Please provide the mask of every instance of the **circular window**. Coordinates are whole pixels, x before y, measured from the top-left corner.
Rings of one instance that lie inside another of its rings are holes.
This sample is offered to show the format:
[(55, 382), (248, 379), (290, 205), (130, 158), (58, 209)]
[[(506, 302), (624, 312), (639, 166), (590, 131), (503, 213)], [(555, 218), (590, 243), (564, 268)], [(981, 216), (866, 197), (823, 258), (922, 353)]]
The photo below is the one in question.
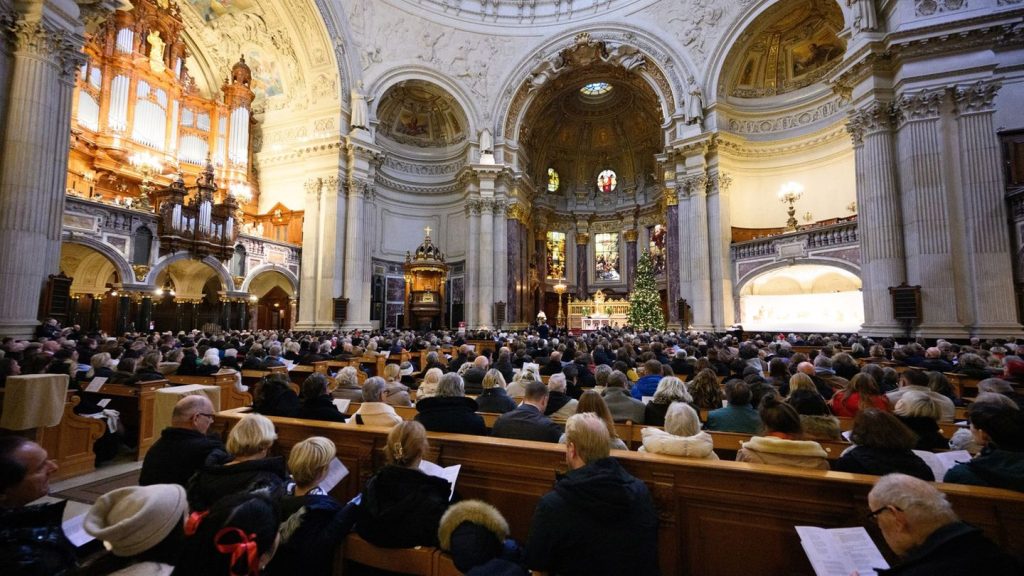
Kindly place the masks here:
[(583, 95), (590, 96), (598, 96), (606, 94), (612, 90), (612, 85), (606, 82), (593, 82), (585, 85), (579, 90)]
[(607, 193), (614, 191), (617, 185), (617, 177), (615, 172), (611, 170), (604, 170), (598, 175), (597, 186), (599, 191)]

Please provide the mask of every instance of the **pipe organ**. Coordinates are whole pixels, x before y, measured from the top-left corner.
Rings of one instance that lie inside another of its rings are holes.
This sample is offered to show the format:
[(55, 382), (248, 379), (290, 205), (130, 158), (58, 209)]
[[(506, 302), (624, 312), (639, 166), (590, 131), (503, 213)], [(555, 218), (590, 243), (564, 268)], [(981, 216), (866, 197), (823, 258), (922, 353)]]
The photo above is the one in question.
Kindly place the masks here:
[[(150, 181), (166, 186), (174, 173), (192, 178), (202, 176), (209, 162), (224, 190), (216, 194), (221, 201), (228, 190), (246, 189), (253, 192), (238, 200), (255, 210), (257, 196), (251, 161), (251, 107), (255, 96), (250, 87), (252, 74), (243, 57), (233, 66), (218, 95), (202, 96), (184, 64), (189, 54), (182, 35), (184, 26), (178, 6), (165, 0), (135, 0), (133, 9), (115, 11), (87, 41), (84, 50), (88, 58), (78, 72), (73, 102), (72, 147), (68, 178), (68, 192), (90, 198), (123, 202), (136, 208), (150, 206), (145, 197), (151, 195)], [(131, 161), (141, 153), (157, 160), (144, 168)]]

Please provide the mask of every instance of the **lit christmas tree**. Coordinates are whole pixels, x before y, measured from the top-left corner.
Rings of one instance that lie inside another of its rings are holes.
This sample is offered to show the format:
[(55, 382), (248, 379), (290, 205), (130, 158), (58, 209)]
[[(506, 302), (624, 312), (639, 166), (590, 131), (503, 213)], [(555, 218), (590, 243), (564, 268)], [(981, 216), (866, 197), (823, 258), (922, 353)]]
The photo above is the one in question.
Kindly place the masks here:
[(666, 325), (661, 306), (660, 297), (655, 285), (653, 262), (648, 251), (644, 250), (637, 264), (634, 288), (630, 295), (630, 306), (628, 316), (629, 324), (637, 329), (647, 329), (664, 330)]

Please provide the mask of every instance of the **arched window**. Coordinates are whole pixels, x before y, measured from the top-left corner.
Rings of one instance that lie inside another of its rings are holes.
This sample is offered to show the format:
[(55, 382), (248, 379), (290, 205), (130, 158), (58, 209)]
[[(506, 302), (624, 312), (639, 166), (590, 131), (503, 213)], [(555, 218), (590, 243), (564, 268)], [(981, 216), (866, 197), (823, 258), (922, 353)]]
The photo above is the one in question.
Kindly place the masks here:
[(246, 276), (246, 260), (247, 254), (243, 245), (239, 243), (235, 248), (231, 261), (230, 269), (233, 276)]
[(548, 181), (547, 188), (549, 192), (555, 192), (558, 190), (560, 183), (559, 173), (552, 168), (548, 168)]
[(605, 193), (609, 193), (615, 190), (617, 183), (617, 176), (615, 172), (607, 168), (598, 174), (597, 185), (599, 191)]
[(148, 265), (150, 261), (153, 236), (152, 232), (146, 227), (142, 226), (135, 231), (132, 252), (132, 265)]

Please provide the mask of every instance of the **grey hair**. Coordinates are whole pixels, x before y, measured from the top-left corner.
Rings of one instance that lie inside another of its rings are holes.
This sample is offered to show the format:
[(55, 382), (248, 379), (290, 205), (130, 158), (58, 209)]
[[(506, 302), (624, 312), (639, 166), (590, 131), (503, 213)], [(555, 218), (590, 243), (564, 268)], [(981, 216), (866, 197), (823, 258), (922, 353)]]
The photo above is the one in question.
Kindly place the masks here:
[(606, 386), (608, 378), (612, 372), (612, 368), (605, 364), (601, 364), (596, 367), (595, 372), (595, 381), (597, 386)]
[(550, 376), (547, 384), (550, 391), (559, 392), (565, 392), (566, 388), (566, 379), (564, 373), (557, 373)]
[(282, 352), (282, 348), (279, 344), (275, 344), (270, 347), (268, 352), (270, 356), (280, 356)]
[(911, 391), (903, 394), (897, 402), (894, 408), (894, 414), (907, 417), (929, 417), (937, 420), (942, 417), (942, 406), (938, 400), (929, 393), (917, 391)]
[(945, 495), (934, 487), (933, 484), (904, 474), (892, 473), (884, 476), (878, 480), (870, 493), (881, 506), (894, 506), (903, 512), (911, 525), (922, 525), (933, 524), (942, 525), (957, 521), (957, 517)]
[(673, 376), (666, 376), (661, 379), (654, 394), (653, 402), (661, 404), (665, 404), (673, 402), (692, 402), (693, 399), (682, 380)]
[(818, 354), (815, 358), (813, 364), (815, 368), (831, 369), (833, 365), (832, 359), (822, 354)]
[(483, 389), (496, 388), (506, 388), (506, 383), (504, 377), (500, 371), (496, 369), (489, 369), (482, 380), (482, 385)]
[(464, 386), (462, 377), (455, 373), (447, 373), (441, 377), (440, 381), (437, 388), (436, 396), (441, 397), (460, 397), (464, 396)]
[(386, 387), (386, 381), (381, 377), (375, 376), (367, 379), (362, 386), (362, 397), (364, 402), (380, 402), (382, 394)]
[(350, 387), (354, 386), (358, 386), (358, 376), (356, 368), (351, 366), (346, 366), (338, 373), (337, 378), (340, 385), (346, 385)]
[(425, 373), (423, 383), (438, 383), (443, 375), (443, 371), (439, 368), (434, 367), (430, 369)]
[(690, 437), (698, 434), (701, 430), (701, 425), (697, 412), (689, 405), (683, 402), (673, 402), (669, 407), (666, 413), (665, 420), (665, 431), (676, 436)]
[(615, 370), (608, 376), (607, 387), (616, 387), (625, 388), (627, 384), (627, 379), (626, 375), (622, 371)]
[(1013, 387), (1010, 382), (997, 378), (987, 378), (980, 381), (977, 385), (979, 393), (986, 392), (1001, 394), (1013, 394)]

